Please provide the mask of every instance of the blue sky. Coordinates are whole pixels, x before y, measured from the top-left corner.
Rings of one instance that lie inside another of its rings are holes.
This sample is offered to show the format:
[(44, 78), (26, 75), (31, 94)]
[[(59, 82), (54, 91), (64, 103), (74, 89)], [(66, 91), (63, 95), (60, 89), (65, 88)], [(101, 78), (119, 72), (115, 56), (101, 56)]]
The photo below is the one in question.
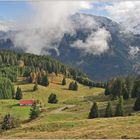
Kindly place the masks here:
[(28, 4), (27, 3), (23, 1), (19, 2), (13, 1), (15, 2), (9, 2), (7, 1), (3, 2), (5, 1), (0, 1), (0, 20), (15, 20), (16, 18), (20, 18), (20, 16), (24, 16), (24, 14), (27, 15), (25, 14), (30, 14), (31, 12), (31, 10)]
[[(7, 20), (9, 21), (16, 20), (16, 18), (18, 18), (23, 17), (27, 15), (32, 14), (31, 8), (27, 2), (25, 1), (20, 1), (22, 2), (16, 1), (11, 2), (7, 1), (0, 1), (0, 20)], [(95, 9), (99, 7), (105, 6), (103, 5), (108, 3), (98, 3), (93, 6), (96, 6), (96, 8), (95, 7), (92, 9), (80, 11), (88, 14), (102, 15), (100, 16), (107, 16), (107, 15), (106, 11), (102, 11)]]
[[(106, 6), (106, 5), (111, 5), (111, 2), (94, 2), (93, 7), (92, 9), (88, 9), (80, 12), (88, 13), (87, 14), (100, 15), (100, 16), (108, 16), (108, 14), (107, 11), (104, 10), (101, 10), (101, 8), (104, 8), (104, 6)], [(99, 10), (100, 9), (100, 10)]]

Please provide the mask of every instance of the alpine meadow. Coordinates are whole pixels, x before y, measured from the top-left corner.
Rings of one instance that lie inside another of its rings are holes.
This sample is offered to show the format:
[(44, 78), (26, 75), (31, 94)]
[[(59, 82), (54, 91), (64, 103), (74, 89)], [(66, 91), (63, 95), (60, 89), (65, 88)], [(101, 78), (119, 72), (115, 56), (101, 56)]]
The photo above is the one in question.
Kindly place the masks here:
[(3, 139), (140, 139), (140, 47), (140, 1), (124, 0), (100, 0), (88, 1), (84, 0), (78, 1), (59, 0), (17, 1), (9, 1), (0, 1), (0, 138)]

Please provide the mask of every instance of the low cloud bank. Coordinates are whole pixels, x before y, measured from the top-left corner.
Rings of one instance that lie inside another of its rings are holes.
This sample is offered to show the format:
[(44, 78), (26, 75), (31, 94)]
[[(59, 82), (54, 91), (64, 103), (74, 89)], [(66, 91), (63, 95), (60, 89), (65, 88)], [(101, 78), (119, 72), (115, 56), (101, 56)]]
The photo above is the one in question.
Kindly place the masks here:
[[(46, 52), (51, 49), (57, 50), (56, 51), (59, 56), (58, 48), (58, 45), (61, 40), (66, 33), (72, 35), (74, 35), (76, 30), (79, 28), (89, 30), (96, 28), (98, 26), (95, 21), (91, 18), (87, 16), (87, 17), (80, 15), (79, 23), (73, 22), (72, 16), (81, 10), (86, 9), (91, 9), (92, 7), (92, 2), (80, 1), (48, 1), (44, 2), (29, 2), (29, 3), (32, 8), (33, 14), (27, 18), (23, 18), (25, 19), (23, 21), (18, 23), (19, 30), (15, 35), (13, 38), (15, 47), (19, 47), (23, 48), (28, 52), (38, 54), (43, 54), (42, 50), (46, 49)], [(84, 43), (82, 40), (77, 40), (72, 46), (72, 47), (76, 47), (85, 53), (89, 53), (94, 55), (98, 55), (108, 50), (109, 46), (108, 47), (108, 42), (111, 37), (110, 33), (103, 28), (99, 28), (96, 32), (92, 32), (86, 40)]]
[(108, 42), (111, 38), (111, 37), (110, 33), (103, 28), (98, 29), (96, 32), (94, 32), (88, 36), (88, 37), (84, 43), (83, 40), (78, 40), (75, 42), (74, 42), (72, 46), (80, 49), (84, 51), (84, 53), (88, 54), (99, 55), (102, 53), (106, 52), (109, 49)]

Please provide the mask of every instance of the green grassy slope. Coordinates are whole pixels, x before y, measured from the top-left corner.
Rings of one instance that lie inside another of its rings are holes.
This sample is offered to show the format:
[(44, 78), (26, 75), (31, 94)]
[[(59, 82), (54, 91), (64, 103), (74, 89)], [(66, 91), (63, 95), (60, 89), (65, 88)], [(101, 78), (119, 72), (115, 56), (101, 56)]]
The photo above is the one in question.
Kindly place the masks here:
[[(124, 138), (140, 138), (140, 132), (138, 131), (140, 127), (140, 118), (139, 113), (135, 114), (132, 109), (135, 100), (131, 99), (124, 102), (125, 111), (125, 115), (132, 113), (133, 116), (126, 117), (110, 118), (109, 119), (105, 118), (94, 119), (92, 120), (87, 119), (88, 114), (91, 106), (94, 101), (98, 102), (99, 107), (101, 116), (105, 115), (104, 114), (105, 108), (108, 101), (110, 97), (105, 97), (103, 93), (105, 89), (97, 88), (90, 88), (79, 84), (79, 91), (72, 91), (68, 90), (68, 86), (72, 79), (67, 79), (67, 85), (62, 87), (61, 83), (63, 76), (58, 76), (53, 83), (50, 83), (49, 87), (38, 86), (38, 91), (32, 92), (33, 84), (24, 84), (21, 82), (15, 83), (15, 87), (20, 86), (24, 94), (23, 99), (39, 99), (46, 111), (42, 113), (37, 119), (30, 122), (25, 121), (29, 119), (29, 113), (30, 107), (21, 107), (18, 105), (18, 101), (14, 100), (0, 100), (0, 119), (6, 113), (10, 113), (14, 116), (20, 118), (22, 124), (20, 128), (13, 129), (6, 132), (1, 133), (0, 136), (2, 138)], [(52, 93), (57, 94), (59, 100), (58, 104), (47, 104), (48, 96)], [(114, 109), (117, 101), (112, 101)]]

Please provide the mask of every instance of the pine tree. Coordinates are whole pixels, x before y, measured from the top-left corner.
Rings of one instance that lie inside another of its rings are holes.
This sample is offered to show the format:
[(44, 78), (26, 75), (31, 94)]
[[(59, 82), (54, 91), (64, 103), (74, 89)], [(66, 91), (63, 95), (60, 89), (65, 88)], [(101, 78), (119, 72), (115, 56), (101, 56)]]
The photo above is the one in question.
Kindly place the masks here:
[(128, 100), (129, 98), (129, 93), (126, 87), (124, 87), (123, 90), (123, 98), (124, 100)]
[(44, 86), (48, 86), (49, 84), (49, 80), (47, 75), (45, 75), (44, 77), (43, 75), (42, 82), (43, 87)]
[(38, 90), (38, 84), (36, 83), (33, 88), (33, 92), (34, 91)]
[(106, 96), (110, 94), (109, 82), (108, 84), (107, 82), (107, 85), (105, 89), (105, 93), (104, 93)]
[(40, 105), (36, 102), (35, 101), (30, 110), (30, 115), (29, 113), (30, 116), (31, 121), (32, 119), (36, 119), (40, 114)]
[(48, 98), (48, 103), (55, 104), (59, 101), (58, 100), (56, 94), (53, 93), (52, 92)]
[(123, 116), (124, 115), (123, 104), (123, 100), (122, 95), (120, 98), (119, 96), (119, 101), (116, 107), (115, 116)]
[(77, 91), (78, 89), (78, 85), (76, 81), (74, 85), (74, 90)]
[(17, 87), (16, 96), (15, 94), (15, 99), (19, 100), (22, 99), (23, 95), (21, 89), (22, 88)]
[(134, 83), (134, 87), (133, 88), (131, 97), (134, 98), (135, 98), (140, 95), (140, 79), (136, 79), (136, 81)]
[(96, 102), (95, 102), (91, 108), (88, 118), (90, 119), (94, 118), (98, 118), (99, 116), (98, 106)]
[(113, 96), (113, 100), (114, 99), (117, 97), (123, 96), (122, 95), (123, 81), (124, 80), (120, 77), (119, 77), (116, 79), (115, 80), (112, 87), (111, 92)]
[(69, 85), (69, 90), (73, 90), (77, 91), (78, 90), (78, 86), (77, 82), (71, 82)]
[(136, 111), (140, 111), (140, 96), (138, 96), (135, 102), (133, 109)]
[(128, 75), (125, 80), (126, 86), (129, 96), (130, 98), (130, 94), (131, 95), (134, 84), (134, 80), (132, 76), (130, 75)]
[(74, 88), (74, 82), (70, 82), (69, 86), (69, 90), (73, 90)]
[(112, 110), (112, 106), (110, 102), (108, 102), (108, 104), (106, 108), (105, 117), (112, 117), (113, 115)]
[(16, 122), (13, 117), (9, 114), (6, 114), (3, 120), (2, 124), (1, 129), (6, 130), (11, 129), (16, 127), (16, 123), (14, 122)]
[(66, 78), (64, 77), (62, 81), (62, 85), (66, 85)]

